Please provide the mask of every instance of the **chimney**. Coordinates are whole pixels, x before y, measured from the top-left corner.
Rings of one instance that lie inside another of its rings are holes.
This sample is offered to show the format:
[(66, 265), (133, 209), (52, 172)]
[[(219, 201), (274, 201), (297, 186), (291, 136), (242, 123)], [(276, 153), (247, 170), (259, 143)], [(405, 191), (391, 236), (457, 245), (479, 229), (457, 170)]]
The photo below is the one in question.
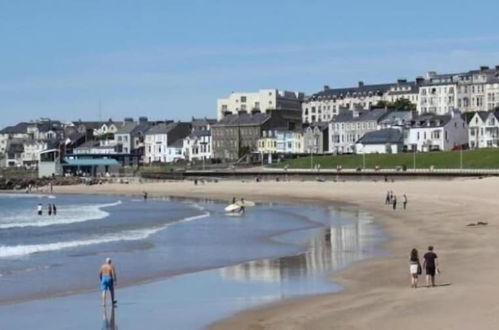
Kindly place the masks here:
[(397, 78), (397, 83), (400, 84), (407, 83), (407, 79), (403, 78), (399, 78), (398, 80)]
[(483, 72), (488, 70), (490, 68), (487, 66), (480, 66), (480, 72)]
[(252, 109), (251, 113), (252, 115), (261, 113), (260, 109), (255, 108), (253, 109)]
[(247, 114), (247, 111), (245, 110), (238, 110), (238, 115)]
[(434, 71), (429, 71), (428, 73), (427, 71), (426, 78), (429, 79), (430, 79), (436, 76), (438, 74)]
[(328, 91), (330, 89), (329, 85), (324, 85), (324, 91)]
[(360, 114), (360, 111), (356, 109), (354, 109), (353, 111), (352, 109), (352, 114), (354, 118), (358, 118)]
[(148, 117), (139, 117), (139, 123), (144, 123), (148, 122)]
[(419, 85), (423, 83), (424, 81), (424, 77), (420, 76), (416, 77), (416, 84)]
[(496, 71), (499, 71), (499, 65), (496, 65), (495, 68)]
[(133, 118), (126, 117), (128, 118), (124, 118), (124, 123), (132, 123), (133, 122)]
[(360, 81), (359, 80), (358, 85), (359, 88), (364, 87), (364, 82), (362, 81)]

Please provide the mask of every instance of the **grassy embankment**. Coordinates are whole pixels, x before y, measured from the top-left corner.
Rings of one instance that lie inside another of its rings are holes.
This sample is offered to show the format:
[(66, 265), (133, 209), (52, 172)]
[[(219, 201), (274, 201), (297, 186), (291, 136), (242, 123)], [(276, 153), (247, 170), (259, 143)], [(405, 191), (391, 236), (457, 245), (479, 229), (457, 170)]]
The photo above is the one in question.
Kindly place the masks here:
[[(428, 169), (432, 166), (436, 169), (459, 169), (461, 166), (461, 151), (451, 151), (447, 152), (439, 152), (415, 153), (415, 160), (416, 168), (421, 169)], [(480, 149), (478, 150), (468, 150), (462, 151), (462, 167), (465, 169), (499, 169), (499, 149)], [(394, 169), (405, 165), (409, 169), (414, 168), (414, 153), (401, 153), (399, 154), (371, 154), (365, 155), (365, 168), (372, 169), (377, 166), (383, 169)], [(344, 169), (349, 169), (362, 168), (364, 160), (362, 155), (340, 155), (334, 156), (330, 155), (324, 156), (315, 155), (313, 158), (313, 165), (320, 165), (324, 169), (328, 168), (335, 169), (340, 166)], [(281, 167), (298, 168), (308, 169), (312, 166), (310, 156), (305, 156), (300, 158), (281, 162), (275, 166)]]

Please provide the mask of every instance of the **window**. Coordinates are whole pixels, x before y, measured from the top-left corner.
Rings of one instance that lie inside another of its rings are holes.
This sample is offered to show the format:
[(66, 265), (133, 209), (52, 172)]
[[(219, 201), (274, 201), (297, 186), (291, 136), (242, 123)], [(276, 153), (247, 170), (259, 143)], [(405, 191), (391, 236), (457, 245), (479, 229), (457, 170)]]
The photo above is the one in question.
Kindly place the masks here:
[(225, 104), (221, 106), (221, 110), (223, 111), (227, 111), (228, 109), (227, 104), (226, 106)]
[(241, 96), (240, 101), (241, 99), (241, 103), (245, 103), (246, 101), (246, 96)]

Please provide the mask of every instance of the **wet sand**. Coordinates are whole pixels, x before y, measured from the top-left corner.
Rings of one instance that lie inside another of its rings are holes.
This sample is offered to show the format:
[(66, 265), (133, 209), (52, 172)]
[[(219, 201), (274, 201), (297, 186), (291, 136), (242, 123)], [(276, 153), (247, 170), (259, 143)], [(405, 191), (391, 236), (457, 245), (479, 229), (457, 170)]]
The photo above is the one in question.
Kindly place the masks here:
[[(146, 190), (151, 196), (160, 195), (230, 199), (234, 196), (260, 201), (276, 201), (289, 200), (303, 202), (343, 202), (356, 204), (374, 215), (377, 222), (383, 225), (390, 239), (385, 247), (390, 255), (358, 263), (347, 269), (336, 274), (334, 279), (344, 286), (345, 290), (339, 293), (290, 300), (244, 312), (213, 325), (214, 329), (455, 329), (496, 329), (499, 318), (497, 298), (499, 290), (494, 280), (499, 274), (499, 261), (497, 257), (499, 250), (499, 217), (496, 210), (499, 203), (497, 196), (499, 178), (476, 179), (382, 182), (251, 182), (227, 181), (194, 186), (192, 182), (172, 182), (143, 184), (57, 187), (55, 192), (74, 193), (105, 193), (140, 194)], [(437, 279), (439, 286), (431, 288), (410, 289), (408, 259), (410, 249), (417, 247), (422, 255), (429, 244), (434, 245), (440, 260), (442, 274)], [(384, 204), (386, 190), (393, 190), (400, 202), (396, 211)], [(401, 210), (402, 193), (409, 196), (408, 210)], [(489, 225), (470, 227), (465, 225), (479, 221), (486, 221)]]

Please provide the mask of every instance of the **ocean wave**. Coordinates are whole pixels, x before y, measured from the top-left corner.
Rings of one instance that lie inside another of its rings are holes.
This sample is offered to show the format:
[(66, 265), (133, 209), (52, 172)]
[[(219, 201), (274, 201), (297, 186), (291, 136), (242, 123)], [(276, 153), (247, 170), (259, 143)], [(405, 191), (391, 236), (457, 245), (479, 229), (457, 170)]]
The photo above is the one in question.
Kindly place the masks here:
[(58, 251), (65, 249), (95, 245), (123, 241), (133, 241), (145, 239), (161, 231), (174, 224), (196, 220), (207, 217), (211, 214), (207, 212), (199, 215), (183, 218), (176, 222), (170, 223), (159, 227), (137, 230), (124, 231), (99, 237), (91, 238), (85, 240), (58, 242), (42, 244), (7, 246), (0, 246), (0, 258), (8, 258), (25, 256), (37, 253)]
[(30, 227), (42, 227), (56, 225), (76, 223), (102, 219), (108, 217), (109, 213), (103, 210), (103, 208), (113, 207), (122, 204), (121, 200), (117, 201), (117, 202), (105, 204), (85, 205), (66, 205), (58, 208), (58, 214), (54, 216), (39, 216), (33, 211), (26, 211), (19, 214), (8, 216), (10, 215), (2, 216), (2, 223), (0, 223), (0, 229), (6, 229)]
[(41, 194), (32, 193), (28, 194), (24, 193), (0, 193), (0, 198), (43, 198), (54, 199), (57, 198), (53, 195)]

